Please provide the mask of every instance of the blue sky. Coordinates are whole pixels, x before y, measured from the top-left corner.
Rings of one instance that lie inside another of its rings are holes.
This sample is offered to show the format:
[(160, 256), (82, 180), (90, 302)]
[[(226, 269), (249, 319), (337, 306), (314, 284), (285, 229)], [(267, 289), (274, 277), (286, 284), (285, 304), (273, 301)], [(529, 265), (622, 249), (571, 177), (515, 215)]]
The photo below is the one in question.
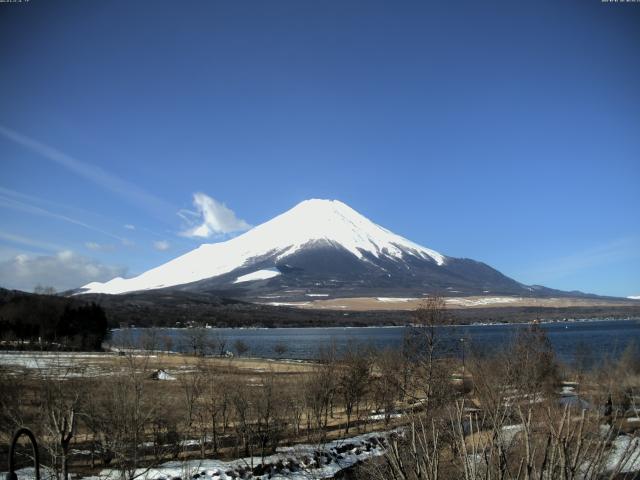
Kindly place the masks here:
[(607, 4), (596, 0), (518, 2), (232, 1), (77, 2), (32, 0), (22, 4), (0, 3), (0, 286), (31, 289), (37, 282), (65, 288), (86, 280), (139, 273), (187, 251), (205, 241), (219, 241), (269, 219), (307, 198), (337, 198), (398, 234), (446, 254), (481, 260), (522, 282), (613, 295), (640, 295), (640, 4)]

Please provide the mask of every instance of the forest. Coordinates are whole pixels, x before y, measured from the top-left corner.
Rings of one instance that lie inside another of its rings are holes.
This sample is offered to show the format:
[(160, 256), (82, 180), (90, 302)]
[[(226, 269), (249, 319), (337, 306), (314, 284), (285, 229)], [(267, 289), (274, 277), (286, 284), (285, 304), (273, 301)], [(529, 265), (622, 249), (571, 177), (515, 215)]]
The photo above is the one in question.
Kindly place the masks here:
[(92, 351), (101, 350), (103, 342), (109, 333), (107, 317), (102, 307), (94, 303), (80, 302), (70, 298), (58, 296), (48, 292), (37, 294), (4, 291), (0, 298), (0, 348), (8, 350), (69, 350)]

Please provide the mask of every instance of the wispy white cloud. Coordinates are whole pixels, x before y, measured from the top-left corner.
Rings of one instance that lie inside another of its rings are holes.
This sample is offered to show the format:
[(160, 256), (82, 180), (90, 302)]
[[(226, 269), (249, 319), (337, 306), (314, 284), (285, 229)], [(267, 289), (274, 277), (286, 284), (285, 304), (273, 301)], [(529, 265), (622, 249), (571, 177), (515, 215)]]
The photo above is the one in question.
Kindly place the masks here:
[(523, 274), (523, 277), (535, 278), (537, 283), (541, 283), (566, 277), (588, 269), (594, 268), (634, 259), (640, 258), (640, 239), (632, 237), (627, 237), (613, 240), (605, 244), (599, 245), (586, 249), (558, 258), (552, 259), (538, 266)]
[(101, 252), (111, 251), (115, 250), (115, 246), (111, 244), (103, 244), (95, 242), (85, 242), (85, 247), (90, 250), (95, 251), (103, 251)]
[(123, 276), (127, 271), (126, 267), (105, 265), (90, 258), (78, 255), (71, 251), (65, 250), (53, 255), (34, 256), (25, 254), (18, 255), (11, 259), (0, 263), (0, 287), (30, 291), (37, 285), (51, 286), (59, 290), (65, 290), (79, 287), (93, 281), (106, 281), (118, 276)]
[[(74, 206), (67, 205), (20, 192), (0, 186), (0, 208), (7, 208), (31, 214), (49, 217), (80, 226), (101, 234), (108, 236), (119, 241), (122, 245), (129, 246), (134, 245), (134, 242), (126, 238), (111, 233), (103, 229), (94, 226), (71, 216), (50, 210), (52, 206), (67, 211), (73, 211), (80, 215), (86, 215), (104, 218), (102, 215)], [(135, 225), (125, 225), (124, 227), (129, 230), (135, 230)], [(108, 250), (114, 249), (115, 245), (101, 245)], [(63, 248), (57, 248), (58, 251)]]
[(52, 243), (46, 242), (36, 239), (14, 234), (8, 232), (0, 231), (0, 240), (34, 248), (51, 252), (64, 250), (64, 248), (58, 245)]
[(125, 224), (124, 227), (125, 229), (130, 230), (134, 230), (137, 228), (134, 225), (130, 224)]
[(48, 145), (6, 127), (0, 125), (0, 135), (38, 154), (52, 162), (114, 193), (127, 201), (148, 211), (158, 218), (165, 219), (177, 209), (162, 199), (142, 189), (136, 185), (113, 174), (96, 165), (81, 161)]
[(75, 214), (88, 215), (94, 217), (101, 217), (103, 216), (95, 212), (91, 212), (87, 210), (74, 205), (70, 205), (53, 201), (50, 199), (46, 199), (33, 195), (28, 194), (4, 187), (0, 186), (0, 196), (7, 197), (27, 203), (43, 206), (46, 208), (54, 208), (68, 212), (74, 212)]
[(116, 235), (94, 226), (74, 218), (44, 208), (39, 206), (27, 203), (16, 198), (11, 198), (0, 194), (0, 208), (5, 208), (26, 213), (55, 219), (79, 226), (87, 229), (110, 237), (119, 240), (122, 244), (126, 243), (126, 239), (120, 236)]
[(203, 193), (199, 192), (194, 194), (193, 199), (193, 204), (197, 211), (181, 210), (178, 214), (189, 224), (189, 228), (180, 233), (185, 237), (206, 238), (216, 235), (226, 234), (249, 229), (251, 226), (245, 221), (237, 217), (235, 213), (224, 204)]
[(168, 250), (170, 247), (169, 241), (161, 240), (153, 242), (153, 245), (156, 250), (160, 251), (164, 251)]

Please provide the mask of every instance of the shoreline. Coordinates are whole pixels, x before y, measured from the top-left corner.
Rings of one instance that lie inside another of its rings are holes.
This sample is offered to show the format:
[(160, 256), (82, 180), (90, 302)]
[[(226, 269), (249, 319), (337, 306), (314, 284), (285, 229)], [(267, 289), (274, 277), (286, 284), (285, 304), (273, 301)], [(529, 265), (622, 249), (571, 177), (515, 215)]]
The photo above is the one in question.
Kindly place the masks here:
[[(202, 329), (204, 331), (210, 330), (215, 333), (220, 333), (228, 340), (227, 348), (233, 350), (233, 341), (246, 338), (252, 343), (261, 338), (269, 344), (287, 340), (278, 338), (276, 331), (280, 331), (285, 337), (291, 332), (292, 338), (288, 340), (295, 341), (296, 331), (305, 339), (305, 333), (317, 333), (329, 339), (339, 337), (341, 332), (370, 332), (374, 337), (367, 337), (366, 333), (356, 334), (354, 338), (362, 337), (365, 342), (376, 338), (374, 332), (396, 330), (398, 333), (388, 333), (392, 336), (401, 336), (403, 331), (412, 325), (392, 326), (377, 326), (346, 326), (312, 327), (234, 328), (229, 327)], [(131, 339), (135, 344), (148, 331), (167, 331), (167, 335), (171, 335), (174, 342), (180, 342), (180, 336), (194, 330), (193, 328), (159, 327), (133, 327), (111, 329), (111, 339), (103, 345), (102, 351), (88, 351), (64, 349), (29, 348), (28, 344), (16, 345), (0, 342), (0, 358), (5, 354), (46, 354), (75, 356), (80, 355), (118, 355), (119, 351), (130, 350), (120, 345), (124, 345), (120, 335), (131, 335)], [(445, 331), (450, 331), (446, 335), (456, 334), (456, 329), (468, 330), (465, 335), (482, 334), (483, 327), (506, 327), (494, 329), (493, 333), (516, 331), (520, 328), (536, 324), (553, 333), (560, 334), (566, 330), (576, 332), (581, 325), (594, 324), (601, 324), (603, 330), (608, 330), (607, 323), (630, 324), (630, 329), (635, 324), (640, 324), (640, 316), (617, 318), (608, 317), (600, 318), (551, 319), (541, 320), (537, 323), (525, 322), (480, 322), (465, 324), (442, 325)], [(236, 360), (266, 360), (276, 362), (306, 362), (314, 359), (306, 355), (299, 356), (279, 356), (268, 350), (259, 347), (255, 353), (247, 355), (227, 357), (216, 355), (206, 355), (215, 358), (232, 358)], [(162, 355), (189, 355), (187, 351), (160, 349), (147, 349), (134, 347), (135, 352)], [(250, 336), (244, 338), (242, 331)], [(265, 336), (261, 337), (260, 332), (264, 332)], [(572, 324), (574, 328), (568, 329)]]
[[(267, 331), (280, 330), (311, 330), (334, 329), (386, 329), (397, 328), (418, 327), (421, 325), (410, 323), (402, 325), (391, 325), (387, 324), (375, 325), (346, 325), (342, 326), (338, 325), (318, 326), (272, 326), (266, 327), (262, 326), (250, 327), (243, 326), (235, 327), (175, 327), (153, 326), (143, 326), (119, 327), (109, 329), (110, 332), (114, 332), (132, 330), (152, 330), (150, 329), (183, 331), (196, 330), (209, 330), (213, 331), (228, 330), (263, 330)], [(601, 318), (595, 318), (591, 317), (585, 318), (543, 319), (536, 321), (521, 322), (517, 321), (511, 322), (504, 321), (488, 322), (459, 323), (438, 325), (436, 326), (440, 328), (471, 327), (498, 326), (521, 325), (543, 325), (559, 323), (580, 323), (603, 322), (630, 321), (640, 321), (640, 315), (638, 316), (631, 316), (619, 317), (609, 316)]]

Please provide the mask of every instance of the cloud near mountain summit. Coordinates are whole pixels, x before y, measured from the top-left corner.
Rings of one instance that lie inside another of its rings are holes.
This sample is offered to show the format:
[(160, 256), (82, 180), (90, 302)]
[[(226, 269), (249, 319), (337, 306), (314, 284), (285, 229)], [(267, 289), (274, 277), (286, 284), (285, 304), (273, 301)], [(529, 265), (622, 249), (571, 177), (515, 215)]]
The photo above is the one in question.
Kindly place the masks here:
[(199, 192), (194, 194), (193, 202), (196, 212), (185, 210), (180, 211), (179, 215), (191, 225), (181, 233), (182, 236), (196, 238), (208, 238), (213, 236), (247, 230), (252, 227), (247, 222), (237, 217), (235, 213), (224, 204), (203, 193)]

